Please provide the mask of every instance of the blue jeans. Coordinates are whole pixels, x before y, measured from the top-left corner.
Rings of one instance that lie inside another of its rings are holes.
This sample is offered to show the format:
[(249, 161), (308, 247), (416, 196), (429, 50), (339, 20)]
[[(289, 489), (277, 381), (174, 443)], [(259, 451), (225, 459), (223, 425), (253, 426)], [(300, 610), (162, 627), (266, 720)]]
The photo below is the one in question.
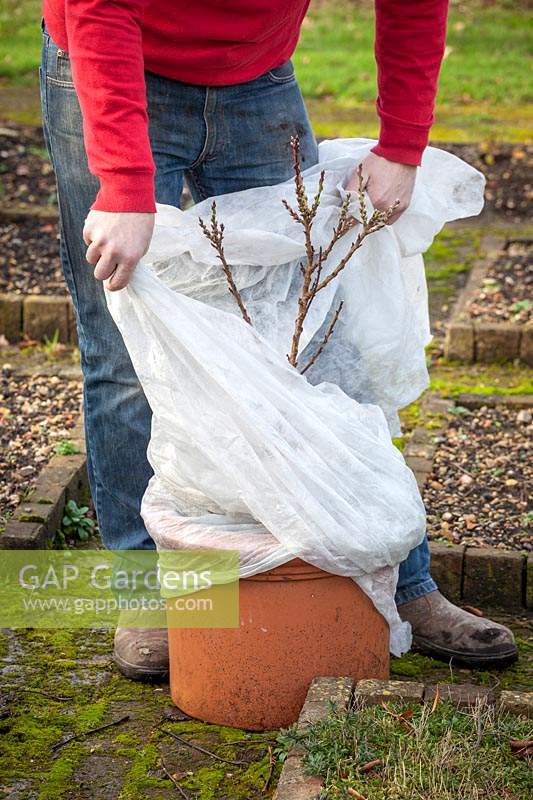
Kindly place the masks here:
[[(102, 284), (94, 279), (92, 269), (85, 260), (82, 226), (98, 189), (98, 180), (89, 172), (83, 140), (81, 112), (71, 75), (68, 57), (43, 29), (43, 48), (40, 75), (44, 134), (57, 180), (61, 233), (61, 258), (66, 281), (74, 304), (84, 380), (85, 422), (90, 486), (104, 543), (111, 549), (150, 549), (154, 547), (139, 513), (141, 500), (152, 472), (145, 455), (150, 435), (151, 413), (121, 337), (107, 309)], [(287, 63), (251, 81), (238, 85), (213, 88), (183, 84), (146, 72), (150, 142), (156, 166), (156, 201), (179, 206), (185, 177), (195, 202), (216, 195), (284, 181), (292, 175), (290, 136), (299, 134), (304, 169), (316, 163), (318, 156), (317, 146), (291, 63)], [(425, 540), (401, 566), (397, 602), (405, 602), (437, 588), (429, 575), (429, 547)]]

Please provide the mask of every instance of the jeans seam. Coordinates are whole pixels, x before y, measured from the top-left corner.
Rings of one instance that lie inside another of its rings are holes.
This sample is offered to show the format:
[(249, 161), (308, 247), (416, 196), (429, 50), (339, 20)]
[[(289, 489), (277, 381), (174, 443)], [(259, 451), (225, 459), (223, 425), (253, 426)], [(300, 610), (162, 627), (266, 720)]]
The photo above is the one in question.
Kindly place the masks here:
[(196, 174), (190, 169), (185, 171), (185, 173), (187, 180), (193, 183), (198, 194), (201, 195), (202, 199), (206, 199), (208, 196), (204, 188), (201, 184)]
[(203, 110), (203, 117), (205, 125), (205, 138), (203, 147), (196, 161), (191, 165), (191, 169), (193, 169), (201, 164), (205, 158), (212, 144), (211, 128), (209, 119), (209, 115), (211, 110), (210, 105), (211, 105), (210, 100), (212, 96), (213, 89), (210, 87), (206, 87), (205, 92), (205, 96)]
[[(43, 51), (41, 68), (42, 84), (41, 98), (43, 105), (43, 124), (48, 140), (48, 146), (50, 158), (54, 172), (57, 176), (53, 155), (52, 138), (49, 122), (50, 112), (49, 92), (48, 67), (49, 57), (48, 42), (46, 42)], [(71, 254), (68, 245), (68, 236), (62, 235), (62, 259), (67, 261), (71, 279), (78, 331), (81, 345), (83, 340), (83, 327), (79, 318), (80, 303)], [(94, 503), (98, 517), (99, 497), (99, 482), (94, 465), (94, 459), (91, 446), (91, 436), (85, 435), (88, 454), (88, 461), (91, 465), (94, 485)], [(58, 199), (59, 225), (60, 231), (64, 231), (61, 196), (62, 197), (56, 176), (56, 184)], [(87, 426), (87, 421), (90, 416), (90, 405), (87, 393), (84, 390), (84, 422)], [(63, 271), (65, 265), (62, 263)]]
[(269, 72), (267, 75), (267, 79), (274, 84), (280, 85), (291, 82), (296, 80), (295, 72), (292, 73), (292, 75), (282, 77), (278, 77)]
[(75, 86), (73, 82), (68, 81), (64, 81), (50, 76), (46, 76), (47, 83), (59, 86), (63, 88), (67, 88), (75, 90)]

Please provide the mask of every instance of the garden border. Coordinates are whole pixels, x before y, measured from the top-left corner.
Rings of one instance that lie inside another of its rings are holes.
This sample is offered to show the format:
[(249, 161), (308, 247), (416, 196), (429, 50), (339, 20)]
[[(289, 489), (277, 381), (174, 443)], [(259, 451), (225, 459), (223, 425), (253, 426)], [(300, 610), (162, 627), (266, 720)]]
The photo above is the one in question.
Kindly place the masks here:
[[(430, 542), (433, 575), (443, 593), (453, 602), (473, 605), (515, 613), (533, 609), (533, 554), (525, 555), (519, 552), (434, 542)], [(88, 491), (85, 445), (81, 418), (70, 435), (79, 452), (70, 456), (54, 455), (38, 476), (30, 499), (20, 503), (0, 537), (0, 549), (36, 549), (50, 546), (59, 527), (65, 504), (70, 500), (86, 500)], [(493, 405), (499, 403), (518, 408), (533, 408), (533, 396), (520, 396), (464, 394), (455, 399), (445, 399), (431, 392), (422, 401), (422, 410), (434, 414), (441, 423), (440, 427), (429, 429), (422, 427), (415, 428), (404, 451), (406, 462), (413, 471), (421, 492), (431, 472), (433, 456), (436, 448), (435, 437), (444, 430), (448, 422), (448, 410), (453, 403), (473, 408), (486, 404)]]
[(495, 363), (518, 359), (528, 365), (533, 367), (533, 323), (523, 325), (506, 322), (492, 323), (473, 320), (467, 315), (467, 305), (478, 293), (489, 268), (513, 242), (520, 241), (520, 237), (507, 237), (502, 241), (490, 237), (487, 241), (489, 248), (488, 252), (474, 264), (464, 288), (458, 298), (449, 321), (446, 326), (444, 350), (446, 359), (467, 363)]
[[(64, 344), (78, 344), (75, 319), (71, 298), (68, 294), (41, 295), (37, 294), (17, 294), (13, 292), (0, 293), (0, 333), (11, 343), (16, 343), (25, 337), (37, 341), (43, 341), (46, 337), (50, 339), (55, 336), (57, 331), (58, 341)], [(21, 205), (13, 205), (0, 210), (0, 222), (21, 222), (38, 219), (43, 222), (58, 222), (58, 212), (56, 208), (41, 207), (27, 208)]]
[[(507, 712), (533, 718), (533, 692), (501, 691), (498, 695), (493, 689), (469, 684), (439, 684), (433, 685), (404, 681), (367, 679), (356, 682), (351, 678), (317, 677), (312, 681), (297, 722), (297, 733), (303, 733), (306, 727), (319, 720), (327, 718), (333, 704), (341, 708), (348, 708), (352, 697), (367, 705), (378, 705), (385, 702), (433, 703), (437, 694), (441, 700), (449, 700), (460, 708), (472, 707), (479, 701), (500, 705)], [(290, 751), (283, 766), (273, 800), (319, 800), (323, 782), (318, 776), (307, 774), (304, 768), (304, 747), (298, 743)]]
[(24, 338), (36, 341), (43, 341), (58, 336), (57, 341), (66, 344), (77, 345), (78, 341), (74, 313), (71, 298), (67, 295), (20, 295), (4, 293), (0, 295), (0, 335), (4, 335), (9, 343), (17, 343)]
[(69, 438), (76, 448), (77, 452), (70, 455), (54, 455), (41, 471), (32, 487), (31, 497), (19, 503), (12, 517), (7, 520), (5, 531), (0, 534), (0, 549), (43, 549), (50, 547), (61, 524), (65, 505), (70, 500), (78, 501), (87, 499), (88, 491), (88, 483), (86, 465), (86, 457), (82, 418), (80, 418), (70, 433)]
[[(303, 706), (298, 719), (297, 728), (298, 733), (304, 732), (306, 727), (328, 716), (332, 702), (342, 708), (347, 708), (353, 696), (354, 680), (349, 677), (317, 677), (311, 683)], [(318, 800), (323, 783), (319, 777), (310, 775), (305, 772), (303, 763), (304, 749), (301, 745), (295, 745), (290, 751), (285, 761), (272, 800)]]
[[(430, 542), (433, 575), (443, 593), (453, 602), (478, 605), (484, 608), (494, 608), (515, 613), (527, 609), (533, 610), (533, 554), (526, 555), (516, 551), (508, 551), (495, 548)], [(448, 410), (453, 404), (471, 408), (478, 408), (483, 405), (506, 405), (517, 409), (533, 407), (533, 395), (496, 395), (462, 394), (455, 398), (445, 398), (431, 392), (422, 399), (421, 408), (434, 416), (441, 424), (429, 430), (424, 427), (415, 427), (404, 451), (404, 457), (415, 475), (421, 493), (432, 470), (433, 457), (437, 448), (435, 438), (444, 432), (449, 422)]]

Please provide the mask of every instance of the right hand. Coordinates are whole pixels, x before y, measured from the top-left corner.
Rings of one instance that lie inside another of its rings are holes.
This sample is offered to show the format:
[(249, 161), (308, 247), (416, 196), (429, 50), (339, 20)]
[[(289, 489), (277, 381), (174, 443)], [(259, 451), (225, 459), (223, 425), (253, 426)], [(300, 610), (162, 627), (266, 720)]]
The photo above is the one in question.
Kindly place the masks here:
[(120, 290), (127, 285), (138, 262), (148, 250), (153, 232), (155, 213), (113, 212), (91, 210), (86, 218), (83, 233), (83, 238), (88, 247), (86, 254), (87, 261), (95, 266), (94, 275), (99, 281), (108, 279), (107, 288), (112, 291)]

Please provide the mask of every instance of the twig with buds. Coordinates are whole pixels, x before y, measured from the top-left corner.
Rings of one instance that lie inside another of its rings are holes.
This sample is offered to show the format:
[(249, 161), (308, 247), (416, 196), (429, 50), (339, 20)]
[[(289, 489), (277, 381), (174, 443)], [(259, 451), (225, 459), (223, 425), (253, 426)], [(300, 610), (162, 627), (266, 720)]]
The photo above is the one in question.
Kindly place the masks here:
[[(312, 242), (312, 228), (320, 202), (324, 181), (324, 171), (320, 174), (318, 190), (310, 205), (301, 172), (300, 147), (298, 137), (292, 137), (291, 144), (296, 191), (297, 212), (286, 201), (282, 201), (293, 219), (303, 227), (306, 247), (306, 262), (300, 266), (303, 278), (298, 304), (298, 311), (288, 360), (293, 366), (298, 367), (299, 347), (305, 319), (314, 300), (318, 293), (340, 274), (367, 236), (383, 227), (388, 221), (397, 206), (398, 202), (385, 211), (375, 210), (369, 220), (366, 208), (362, 167), (358, 166), (358, 199), (362, 228), (357, 237), (337, 266), (326, 277), (322, 279), (322, 267), (331, 254), (335, 244), (355, 226), (357, 221), (349, 212), (351, 197), (348, 193), (341, 206), (338, 221), (333, 231), (330, 241), (326, 247), (322, 247), (316, 252)], [(341, 303), (324, 338), (315, 353), (302, 372), (307, 371), (323, 351), (332, 334), (342, 309)]]
[(216, 209), (216, 201), (213, 201), (211, 208), (211, 228), (207, 226), (203, 219), (199, 218), (199, 224), (204, 234), (216, 251), (227, 280), (229, 291), (237, 302), (243, 318), (248, 324), (252, 325), (252, 323), (245, 306), (240, 293), (234, 281), (231, 269), (226, 259), (223, 242), (225, 229), (223, 223), (218, 224)]
[[(362, 166), (357, 167), (358, 183), (357, 197), (362, 228), (339, 263), (326, 277), (322, 277), (323, 266), (331, 254), (336, 243), (356, 225), (357, 221), (349, 212), (351, 195), (347, 194), (340, 207), (338, 221), (333, 230), (331, 238), (327, 245), (316, 250), (312, 238), (312, 228), (319, 208), (324, 186), (325, 172), (320, 172), (317, 191), (311, 203), (308, 198), (301, 170), (300, 145), (298, 137), (291, 137), (295, 189), (296, 209), (283, 199), (283, 204), (294, 221), (303, 226), (305, 246), (305, 261), (301, 263), (302, 285), (298, 301), (298, 307), (288, 360), (297, 369), (300, 342), (305, 320), (311, 306), (318, 293), (331, 283), (345, 268), (354, 254), (361, 246), (366, 237), (385, 226), (398, 206), (399, 200), (385, 211), (375, 210), (369, 219), (366, 207)], [(215, 202), (213, 202), (210, 229), (201, 218), (199, 222), (204, 233), (216, 251), (227, 279), (229, 290), (235, 299), (246, 322), (252, 324), (226, 259), (223, 246), (224, 225), (218, 223)], [(322, 353), (333, 333), (343, 307), (344, 302), (340, 302), (326, 333), (315, 352), (300, 373), (304, 374), (313, 365)]]

